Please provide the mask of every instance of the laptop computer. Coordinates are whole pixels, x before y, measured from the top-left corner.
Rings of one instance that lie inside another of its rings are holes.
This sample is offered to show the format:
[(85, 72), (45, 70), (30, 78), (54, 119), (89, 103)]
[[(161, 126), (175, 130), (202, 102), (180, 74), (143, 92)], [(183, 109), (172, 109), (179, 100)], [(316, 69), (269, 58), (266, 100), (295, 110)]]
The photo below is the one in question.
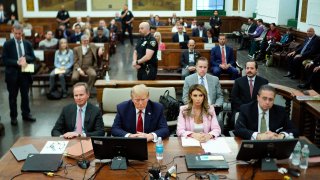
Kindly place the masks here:
[(29, 154), (21, 170), (23, 172), (57, 172), (63, 161), (62, 160), (62, 154)]
[(204, 155), (186, 154), (185, 157), (186, 163), (188, 170), (199, 170), (218, 169), (229, 169), (229, 166), (225, 160), (224, 156), (222, 155)]
[(16, 159), (18, 161), (25, 160), (27, 158), (28, 154), (33, 153), (39, 153), (37, 149), (31, 144), (27, 144), (27, 145), (16, 147), (11, 148), (10, 150)]

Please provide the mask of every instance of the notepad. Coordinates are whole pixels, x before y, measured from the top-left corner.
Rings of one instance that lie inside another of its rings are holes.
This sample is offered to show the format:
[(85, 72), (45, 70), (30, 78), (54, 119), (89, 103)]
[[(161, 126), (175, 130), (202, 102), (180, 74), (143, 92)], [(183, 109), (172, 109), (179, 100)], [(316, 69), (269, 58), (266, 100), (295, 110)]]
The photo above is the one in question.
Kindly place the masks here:
[(193, 138), (187, 137), (181, 137), (182, 145), (184, 147), (189, 147), (200, 146), (200, 142), (197, 140)]
[(21, 71), (23, 72), (34, 73), (35, 69), (34, 64), (27, 64), (27, 66), (25, 67), (21, 67)]
[(54, 73), (57, 74), (63, 74), (67, 71), (65, 69), (55, 68), (55, 69)]
[(67, 146), (68, 142), (69, 141), (47, 141), (47, 142), (41, 151), (40, 154), (63, 154)]

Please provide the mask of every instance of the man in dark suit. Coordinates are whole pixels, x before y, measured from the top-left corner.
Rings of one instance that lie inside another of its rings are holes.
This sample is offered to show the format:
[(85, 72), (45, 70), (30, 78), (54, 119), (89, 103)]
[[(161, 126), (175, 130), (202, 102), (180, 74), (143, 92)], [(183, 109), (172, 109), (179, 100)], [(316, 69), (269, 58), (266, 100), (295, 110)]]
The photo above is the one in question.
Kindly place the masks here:
[(160, 21), (160, 19), (159, 15), (155, 15), (155, 21), (150, 25), (158, 27), (159, 26), (164, 26), (165, 24), (164, 23)]
[(64, 107), (56, 123), (51, 132), (51, 136), (61, 136), (67, 139), (71, 139), (77, 137), (103, 136), (105, 134), (104, 130), (104, 126), (100, 109), (87, 101), (90, 95), (87, 83), (79, 82), (74, 85), (73, 90), (74, 99), (75, 103), (73, 103)]
[(249, 34), (254, 33), (257, 27), (257, 26), (254, 22), (253, 18), (248, 18), (248, 22), (247, 26), (248, 25), (245, 31), (240, 33), (239, 37), (240, 47), (238, 50), (242, 50), (248, 47), (249, 47), (250, 38)]
[(104, 36), (103, 29), (103, 27), (99, 26), (97, 29), (97, 35), (93, 37), (95, 38), (92, 39), (92, 42), (97, 43), (104, 43), (108, 42), (108, 37)]
[(275, 89), (269, 85), (263, 85), (259, 90), (257, 97), (257, 101), (252, 102), (241, 106), (240, 109), (240, 113), (236, 123), (235, 128), (234, 134), (239, 137), (243, 139), (259, 140), (276, 139), (282, 139), (289, 136), (289, 133), (293, 133), (294, 137), (298, 137), (298, 131), (294, 127), (285, 110), (285, 108), (274, 104), (274, 100), (276, 95)]
[(232, 75), (232, 78), (233, 80), (237, 78), (239, 73), (237, 69), (234, 67), (236, 66), (234, 58), (233, 50), (231, 47), (227, 46), (226, 45), (226, 37), (224, 34), (220, 34), (219, 37), (218, 42), (219, 40), (219, 46), (215, 46), (211, 51), (211, 60), (210, 58), (211, 66), (211, 70), (212, 74), (218, 77), (220, 77), (220, 74), (223, 72), (227, 73)]
[(262, 85), (268, 84), (268, 80), (264, 78), (257, 75), (258, 65), (256, 61), (251, 60), (246, 63), (246, 76), (236, 79), (233, 86), (231, 95), (232, 107), (233, 110), (238, 112), (239, 111), (242, 104), (246, 104), (257, 99), (258, 91)]
[(199, 22), (197, 28), (192, 29), (192, 36), (195, 37), (207, 37), (207, 30), (204, 26), (204, 23), (203, 22)]
[(32, 82), (32, 78), (30, 73), (26, 72), (22, 72), (22, 68), (26, 68), (28, 65), (33, 63), (35, 59), (34, 51), (30, 42), (22, 39), (23, 31), (23, 27), (18, 24), (13, 25), (13, 30), (14, 38), (11, 39), (5, 42), (3, 48), (3, 62), (5, 66), (5, 80), (7, 84), (7, 88), (9, 95), (9, 100), (11, 123), (13, 126), (17, 125), (17, 96), (20, 89), (21, 97), (21, 105), (22, 117), (24, 121), (36, 121), (36, 119), (32, 117), (30, 113), (29, 100), (29, 89)]
[(117, 107), (117, 113), (111, 130), (112, 136), (125, 137), (138, 137), (147, 138), (147, 141), (152, 141), (156, 142), (158, 136), (159, 137), (165, 138), (169, 136), (169, 131), (166, 120), (163, 114), (163, 107), (161, 104), (153, 102), (149, 99), (149, 93), (148, 89), (145, 85), (141, 84), (133, 87), (131, 91), (131, 100), (120, 103)]
[(178, 27), (178, 32), (175, 33), (172, 37), (172, 42), (175, 42), (184, 43), (182, 42), (187, 43), (189, 40), (189, 36), (184, 32), (183, 31), (183, 27), (184, 26), (180, 25)]
[(315, 58), (320, 51), (319, 49), (320, 43), (320, 38), (316, 35), (314, 29), (310, 27), (307, 31), (307, 37), (304, 42), (302, 46), (301, 46), (296, 50), (288, 54), (288, 73), (283, 77), (291, 77), (291, 79), (296, 79), (298, 78), (300, 74), (300, 70), (302, 63), (303, 60), (310, 58)]
[(83, 34), (81, 31), (81, 26), (80, 24), (76, 24), (74, 29), (74, 33), (70, 36), (69, 41), (69, 43), (80, 43), (81, 39), (81, 37)]
[(187, 76), (194, 73), (196, 70), (196, 60), (200, 57), (200, 53), (197, 51), (195, 51), (195, 41), (191, 39), (190, 39), (188, 43), (188, 49), (183, 51), (181, 55), (180, 62), (181, 62), (182, 70), (182, 79), (184, 80), (186, 76)]

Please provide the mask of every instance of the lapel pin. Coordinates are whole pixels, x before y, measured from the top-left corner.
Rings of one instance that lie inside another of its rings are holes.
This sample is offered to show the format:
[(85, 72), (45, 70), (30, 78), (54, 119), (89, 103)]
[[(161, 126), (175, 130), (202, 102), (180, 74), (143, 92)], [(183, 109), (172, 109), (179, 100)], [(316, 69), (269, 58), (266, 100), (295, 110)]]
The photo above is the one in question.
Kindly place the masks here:
[(151, 115), (150, 111), (149, 113), (148, 111), (148, 115)]

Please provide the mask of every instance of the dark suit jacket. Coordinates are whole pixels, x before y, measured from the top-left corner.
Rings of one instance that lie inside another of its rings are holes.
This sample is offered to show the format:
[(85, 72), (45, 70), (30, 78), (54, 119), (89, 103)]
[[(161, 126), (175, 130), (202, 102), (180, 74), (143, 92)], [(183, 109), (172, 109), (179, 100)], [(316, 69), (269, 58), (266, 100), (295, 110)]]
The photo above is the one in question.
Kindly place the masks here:
[[(172, 36), (172, 42), (179, 42), (179, 39), (178, 32), (176, 33)], [(188, 42), (189, 40), (189, 36), (185, 33), (183, 33), (184, 38), (184, 42)]]
[(222, 24), (221, 18), (219, 16), (216, 20), (214, 15), (213, 17), (212, 17), (210, 17), (210, 21), (208, 22), (210, 22), (210, 26), (213, 28), (215, 28), (215, 26), (219, 26), (219, 29)]
[[(320, 53), (319, 47), (320, 45), (320, 38), (316, 35), (314, 35), (314, 36), (311, 40), (307, 47), (302, 55), (302, 58), (312, 58), (316, 57), (316, 55)], [(308, 42), (309, 38), (306, 38), (302, 46), (301, 46), (295, 51), (299, 54), (300, 54), (303, 48), (307, 42)]]
[[(212, 67), (219, 67), (219, 66), (222, 62), (221, 57), (222, 59), (220, 47), (219, 45), (212, 48), (211, 52), (211, 56), (210, 61)], [(234, 68), (236, 66), (235, 63), (233, 52), (233, 49), (230, 47), (225, 45), (226, 57), (226, 62), (227, 64), (231, 64)]]
[[(242, 105), (240, 108), (240, 113), (235, 125), (235, 129), (234, 134), (239, 137), (243, 139), (251, 139), (252, 135), (254, 132), (258, 132), (258, 103), (259, 102), (255, 101), (250, 103)], [(292, 122), (283, 107), (277, 105), (273, 105), (273, 106), (269, 111), (269, 130), (273, 132), (280, 133), (280, 132), (293, 133), (294, 137), (298, 137), (298, 130), (294, 128)]]
[(76, 43), (81, 41), (81, 36), (84, 34), (81, 33), (77, 35), (74, 33), (69, 37), (69, 43)]
[(255, 29), (256, 31), (257, 26), (254, 22), (250, 27), (248, 31), (248, 33), (254, 33)]
[[(198, 28), (194, 28), (193, 30), (192, 28), (192, 36), (195, 37), (200, 37), (200, 30)], [(207, 32), (206, 28), (203, 28), (203, 36), (201, 37), (207, 37)]]
[(111, 24), (109, 24), (107, 28), (108, 28), (110, 32), (112, 31), (116, 33), (117, 33), (118, 29), (119, 28), (115, 25), (111, 27)]
[(164, 23), (160, 21), (158, 22), (155, 21), (150, 25), (157, 26), (155, 27), (160, 26), (164, 26), (165, 24)]
[[(125, 101), (121, 103), (117, 106), (117, 113), (111, 130), (112, 136), (118, 136), (123, 137), (128, 133), (134, 134), (137, 132), (136, 129), (136, 110), (134, 104), (131, 99), (130, 101)], [(161, 104), (153, 102), (149, 100), (145, 111), (144, 128), (144, 132), (147, 133), (153, 133), (157, 134), (158, 137), (160, 137), (164, 138), (169, 136), (169, 130), (167, 124), (167, 122), (163, 114), (163, 107)]]
[[(186, 68), (187, 65), (188, 67), (189, 63), (189, 50), (187, 49), (182, 52), (180, 60), (182, 68)], [(200, 53), (198, 51), (194, 50), (194, 56), (195, 62), (193, 63), (196, 63), (196, 60), (200, 57)]]
[(102, 36), (100, 39), (99, 36), (95, 36), (92, 40), (92, 42), (97, 43), (104, 43), (108, 42), (108, 38), (102, 35)]
[[(84, 131), (87, 137), (88, 136), (104, 136), (105, 132), (104, 131), (104, 124), (102, 118), (101, 112), (99, 108), (95, 106), (90, 103), (87, 103), (84, 122)], [(77, 115), (77, 105), (75, 104), (71, 104), (64, 107), (56, 123), (51, 132), (52, 137), (53, 136), (59, 136), (64, 134), (68, 132), (72, 132), (75, 130)]]
[[(207, 37), (203, 37), (203, 41), (204, 43), (208, 43), (208, 37), (206, 36)], [(218, 42), (218, 38), (216, 37), (212, 37), (212, 41), (215, 43), (216, 42)]]
[(250, 91), (250, 87), (247, 76), (242, 76), (244, 77), (238, 78), (236, 79), (234, 83), (231, 95), (232, 107), (233, 110), (238, 111), (240, 110), (240, 106), (243, 104), (246, 104), (257, 99), (258, 90), (259, 90), (262, 85), (268, 84), (268, 80), (265, 79), (259, 76), (256, 76), (254, 84), (253, 93), (252, 91), (252, 96), (251, 98)]
[[(21, 72), (21, 68), (22, 67), (17, 64), (18, 59), (18, 55), (15, 40), (13, 39), (9, 39), (11, 40), (6, 41), (3, 46), (3, 57), (2, 55), (4, 66), (5, 64), (5, 80), (6, 82), (11, 81), (16, 81), (18, 77), (18, 73)], [(22, 40), (24, 48), (25, 53), (25, 57), (28, 64), (33, 63), (36, 57), (35, 58), (34, 52), (32, 46), (30, 42), (26, 40)], [(28, 78), (30, 80), (30, 84), (32, 82), (31, 73), (24, 73)]]

